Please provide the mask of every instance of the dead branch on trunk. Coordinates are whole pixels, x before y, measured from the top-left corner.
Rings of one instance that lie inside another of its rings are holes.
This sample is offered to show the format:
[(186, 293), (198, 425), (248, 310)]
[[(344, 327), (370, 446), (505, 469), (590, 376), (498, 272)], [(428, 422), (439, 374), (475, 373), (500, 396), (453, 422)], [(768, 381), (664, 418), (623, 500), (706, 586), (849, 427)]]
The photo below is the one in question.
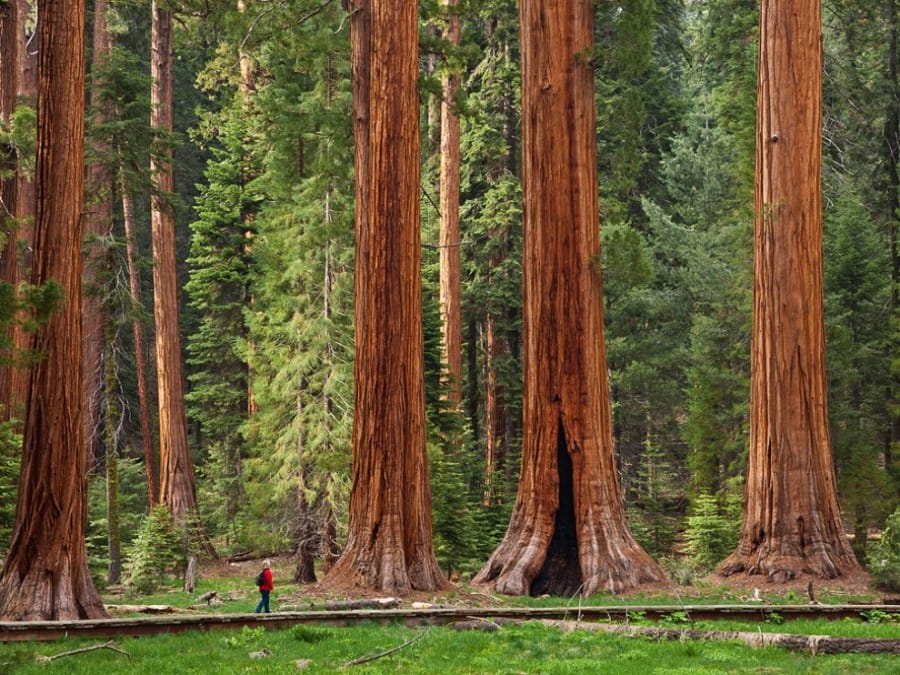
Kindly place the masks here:
[(900, 654), (900, 640), (895, 639), (859, 638), (850, 638), (822, 635), (805, 635), (735, 631), (716, 631), (688, 630), (618, 624), (585, 623), (572, 621), (552, 620), (542, 620), (543, 624), (556, 627), (564, 631), (581, 630), (643, 636), (661, 640), (704, 640), (739, 641), (752, 648), (777, 647), (796, 652), (805, 652), (813, 655), (826, 654), (860, 653), (875, 654)]
[(43, 664), (48, 663), (60, 658), (102, 649), (109, 649), (113, 651), (126, 656), (131, 660), (132, 656), (127, 652), (115, 646), (114, 641), (109, 641), (105, 643), (76, 649), (49, 656), (40, 656), (36, 657), (36, 661)]

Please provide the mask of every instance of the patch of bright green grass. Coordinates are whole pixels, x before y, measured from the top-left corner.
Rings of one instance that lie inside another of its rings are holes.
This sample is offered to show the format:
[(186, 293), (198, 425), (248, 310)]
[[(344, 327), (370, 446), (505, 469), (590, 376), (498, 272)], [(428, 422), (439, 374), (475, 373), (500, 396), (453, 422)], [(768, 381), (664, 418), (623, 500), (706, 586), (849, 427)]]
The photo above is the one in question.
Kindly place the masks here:
[[(446, 627), (417, 628), (369, 623), (352, 627), (296, 626), (290, 630), (268, 631), (258, 628), (231, 631), (195, 632), (149, 638), (122, 638), (115, 645), (130, 654), (130, 658), (106, 649), (68, 656), (43, 665), (34, 662), (37, 655), (51, 655), (92, 644), (102, 644), (104, 640), (61, 640), (56, 642), (0, 645), (0, 663), (13, 656), (17, 663), (5, 672), (80, 675), (99, 673), (146, 673), (156, 675), (196, 673), (332, 673), (356, 658), (375, 655), (408, 643), (404, 648), (351, 669), (355, 673), (438, 673), (442, 675), (497, 673), (562, 674), (605, 673), (647, 675), (653, 673), (688, 673), (692, 675), (736, 673), (804, 673), (831, 674), (900, 673), (900, 664), (895, 656), (848, 655), (816, 656), (796, 654), (775, 648), (753, 649), (731, 642), (656, 642), (648, 639), (578, 631), (568, 633), (537, 623), (507, 625), (495, 632), (458, 632)], [(249, 654), (268, 649), (272, 655), (254, 660)], [(298, 671), (297, 660), (308, 660), (306, 667)]]

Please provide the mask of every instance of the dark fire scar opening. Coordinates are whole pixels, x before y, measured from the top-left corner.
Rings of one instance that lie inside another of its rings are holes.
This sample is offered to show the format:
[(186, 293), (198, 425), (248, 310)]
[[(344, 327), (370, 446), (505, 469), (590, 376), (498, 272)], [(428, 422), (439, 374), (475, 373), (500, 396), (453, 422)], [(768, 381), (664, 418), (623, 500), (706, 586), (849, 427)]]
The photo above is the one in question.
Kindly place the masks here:
[(555, 596), (572, 596), (579, 592), (582, 582), (581, 570), (579, 562), (573, 488), (573, 468), (571, 458), (567, 450), (563, 426), (560, 421), (557, 445), (557, 468), (559, 476), (559, 506), (555, 515), (554, 530), (543, 567), (531, 585), (530, 594), (536, 596), (547, 594)]

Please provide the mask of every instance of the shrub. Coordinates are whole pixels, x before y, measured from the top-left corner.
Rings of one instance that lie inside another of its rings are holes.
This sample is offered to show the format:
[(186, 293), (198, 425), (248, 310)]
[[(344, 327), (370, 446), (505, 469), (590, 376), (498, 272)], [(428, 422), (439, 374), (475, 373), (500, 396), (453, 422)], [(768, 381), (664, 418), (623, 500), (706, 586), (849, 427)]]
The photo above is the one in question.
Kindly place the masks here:
[(900, 507), (892, 515), (888, 517), (880, 540), (876, 543), (872, 544), (869, 558), (870, 562), (870, 572), (879, 587), (890, 591), (900, 591)]
[(694, 514), (688, 518), (688, 526), (686, 532), (687, 550), (692, 562), (701, 570), (710, 571), (731, 552), (738, 542), (739, 522), (736, 523), (721, 515), (715, 497), (708, 494), (700, 494), (697, 499), (694, 508)]
[(178, 535), (173, 521), (166, 507), (157, 505), (141, 523), (134, 539), (126, 552), (126, 584), (143, 594), (151, 593), (179, 571), (185, 564), (185, 547)]

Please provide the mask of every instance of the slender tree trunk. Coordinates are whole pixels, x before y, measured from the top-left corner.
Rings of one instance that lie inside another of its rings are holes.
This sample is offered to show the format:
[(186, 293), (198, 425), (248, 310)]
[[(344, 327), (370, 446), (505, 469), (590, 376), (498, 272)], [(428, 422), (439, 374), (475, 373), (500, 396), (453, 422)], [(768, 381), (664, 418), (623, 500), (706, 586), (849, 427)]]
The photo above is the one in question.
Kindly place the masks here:
[(316, 525), (314, 519), (313, 510), (307, 498), (307, 491), (306, 487), (307, 477), (304, 470), (301, 475), (297, 501), (298, 537), (296, 550), (297, 556), (297, 565), (294, 572), (294, 581), (298, 583), (316, 583), (316, 577), (314, 564), (316, 552)]
[[(21, 280), (31, 281), (29, 274), (23, 274), (23, 262), (19, 253), (21, 241), (31, 241), (30, 217), (34, 215), (34, 193), (31, 181), (19, 168), (20, 156), (17, 148), (10, 145), (0, 149), (0, 175), (0, 190), (0, 232), (6, 238), (0, 245), (0, 280), (15, 289)], [(26, 21), (31, 11), (29, 4), (23, 0), (14, 1), (0, 4), (0, 118), (6, 124), (21, 100), (33, 103), (35, 72), (34, 59), (25, 48), (26, 34)], [(24, 418), (23, 407), (27, 390), (27, 371), (23, 366), (14, 363), (0, 367), (0, 419), (4, 420)], [(27, 348), (29, 339), (19, 324), (15, 321), (9, 330), (10, 351), (14, 361)]]
[(823, 299), (821, 152), (821, 112), (822, 60), (821, 5), (819, 0), (763, 0), (761, 4), (755, 209), (754, 304), (751, 354), (750, 447), (741, 538), (736, 551), (719, 567), (722, 574), (762, 574), (775, 581), (784, 581), (805, 573), (828, 579), (859, 569), (845, 535), (838, 504), (827, 417)]
[(485, 375), (485, 477), (484, 504), (499, 503), (502, 499), (503, 487), (502, 483), (505, 475), (507, 447), (507, 412), (504, 392), (500, 382), (498, 362), (508, 349), (507, 342), (496, 334), (495, 325), (496, 321), (493, 316), (488, 315), (485, 327), (485, 352), (486, 356)]
[[(891, 275), (892, 280), (891, 315), (894, 322), (900, 322), (900, 232), (900, 147), (900, 68), (898, 62), (898, 38), (900, 27), (896, 0), (887, 0), (886, 8), (889, 35), (888, 48), (888, 85), (890, 93), (883, 137), (885, 146), (888, 194), (887, 207), (885, 215), (889, 224), (889, 235), (891, 250)], [(885, 452), (886, 465), (896, 478), (900, 478), (900, 466), (893, 452), (900, 448), (900, 372), (895, 368), (892, 379), (891, 404), (892, 415), (891, 428)], [(895, 330), (892, 345), (894, 354), (900, 353), (900, 331)]]
[(86, 469), (83, 442), (80, 315), (82, 283), (81, 235), (82, 231), (84, 127), (84, 0), (40, 0), (39, 5), (39, 84), (36, 180), (37, 213), (34, 243), (34, 282), (40, 285), (55, 281), (63, 294), (48, 323), (40, 327), (33, 337), (32, 348), (45, 356), (31, 367), (15, 528), (0, 582), (0, 617), (4, 620), (68, 620), (104, 617), (106, 612), (89, 575), (84, 537), (87, 518)]
[[(90, 466), (101, 454), (102, 440), (99, 433), (101, 420), (103, 352), (105, 343), (105, 308), (101, 286), (100, 275), (107, 262), (103, 237), (109, 235), (112, 227), (112, 208), (113, 178), (108, 164), (104, 164), (110, 155), (110, 147), (95, 144), (95, 160), (86, 168), (87, 194), (92, 196), (91, 202), (86, 204), (84, 220), (85, 237), (84, 250), (84, 288), (82, 314), (82, 364), (84, 383), (84, 436)], [(102, 125), (108, 121), (109, 116), (100, 101), (103, 84), (96, 72), (108, 62), (112, 45), (106, 22), (107, 4), (104, 0), (96, 0), (94, 5), (93, 66), (90, 88), (93, 125)]]
[(617, 592), (664, 578), (662, 571), (637, 544), (627, 526), (614, 457), (604, 343), (600, 270), (593, 73), (591, 64), (593, 9), (590, 0), (561, 0), (555, 3), (521, 0), (524, 230), (523, 259), (524, 349), (524, 403), (522, 466), (517, 500), (505, 538), (473, 581), (507, 594), (587, 595), (603, 590)]
[(158, 502), (158, 495), (155, 471), (156, 456), (154, 451), (151, 424), (150, 404), (148, 396), (145, 362), (144, 333), (139, 313), (143, 307), (140, 291), (140, 275), (136, 261), (135, 226), (133, 201), (125, 179), (125, 168), (120, 159), (120, 185), (126, 246), (126, 262), (129, 278), (129, 286), (132, 309), (132, 324), (140, 425), (149, 503), (151, 510)]
[(348, 540), (342, 555), (325, 580), (333, 586), (355, 585), (394, 592), (438, 589), (445, 584), (432, 550), (430, 489), (426, 447), (420, 269), (419, 192), (419, 137), (417, 79), (417, 5), (386, 0), (357, 0), (351, 3), (351, 65), (353, 86), (356, 183), (356, 233), (355, 319), (356, 339), (352, 485)]
[[(0, 232), (2, 251), (0, 255), (0, 282), (7, 284), (14, 289), (18, 286), (19, 275), (17, 246), (18, 226), (15, 217), (17, 197), (16, 191), (17, 185), (16, 177), (18, 162), (16, 149), (11, 143), (0, 146)], [(0, 5), (0, 122), (8, 125), (17, 104), (20, 60), (19, 53), (23, 37), (19, 32), (18, 2), (5, 2)], [(16, 415), (17, 402), (13, 399), (12, 382), (15, 365), (2, 365), (0, 369), (0, 419), (7, 420)], [(10, 326), (7, 340), (15, 345), (14, 326)]]
[(118, 435), (120, 411), (118, 401), (118, 383), (114, 353), (112, 346), (115, 340), (115, 329), (111, 321), (107, 318), (106, 335), (107, 347), (104, 362), (104, 397), (106, 404), (105, 409), (104, 432), (107, 512), (107, 553), (108, 557), (107, 578), (108, 583), (115, 584), (120, 583), (122, 562), (121, 555), (120, 507)]
[[(184, 402), (181, 345), (179, 329), (179, 313), (174, 219), (169, 198), (174, 189), (171, 149), (164, 137), (151, 156), (151, 174), (154, 181), (154, 189), (151, 201), (151, 217), (153, 248), (154, 314), (156, 329), (156, 354), (160, 439), (160, 502), (165, 505), (178, 525), (186, 529), (189, 538), (203, 554), (214, 556), (215, 552), (201, 524), (196, 499), (196, 484), (188, 446)], [(151, 128), (164, 136), (173, 130), (172, 16), (154, 1), (152, 10), (151, 107)]]
[[(462, 400), (462, 366), (460, 300), (460, 233), (459, 210), (460, 150), (460, 121), (455, 109), (455, 100), (460, 78), (458, 73), (446, 72), (442, 79), (440, 166), (440, 299), (442, 318), (442, 343), (448, 389), (447, 399), (457, 409)], [(457, 0), (441, 0), (448, 12), (445, 39), (454, 47), (460, 44), (460, 20), (456, 12)]]
[[(36, 218), (36, 194), (34, 178), (24, 171), (18, 170), (16, 177), (16, 192), (15, 215), (18, 225), (19, 250), (24, 252), (19, 254), (19, 281), (33, 283), (33, 266), (32, 253), (34, 246), (34, 222)], [(18, 34), (23, 37), (18, 56), (20, 62), (18, 88), (20, 103), (26, 103), (36, 108), (38, 95), (38, 57), (37, 50), (26, 48), (28, 44), (35, 44), (35, 34), (28, 31), (29, 20), (37, 14), (36, 4), (35, 0), (15, 0), (19, 6), (18, 17), (19, 27)], [(24, 420), (24, 408), (27, 401), (30, 375), (27, 368), (19, 367), (13, 369), (11, 394), (13, 403), (11, 410), (20, 418)], [(14, 342), (19, 353), (28, 349), (31, 343), (31, 337), (20, 325), (13, 330)]]

